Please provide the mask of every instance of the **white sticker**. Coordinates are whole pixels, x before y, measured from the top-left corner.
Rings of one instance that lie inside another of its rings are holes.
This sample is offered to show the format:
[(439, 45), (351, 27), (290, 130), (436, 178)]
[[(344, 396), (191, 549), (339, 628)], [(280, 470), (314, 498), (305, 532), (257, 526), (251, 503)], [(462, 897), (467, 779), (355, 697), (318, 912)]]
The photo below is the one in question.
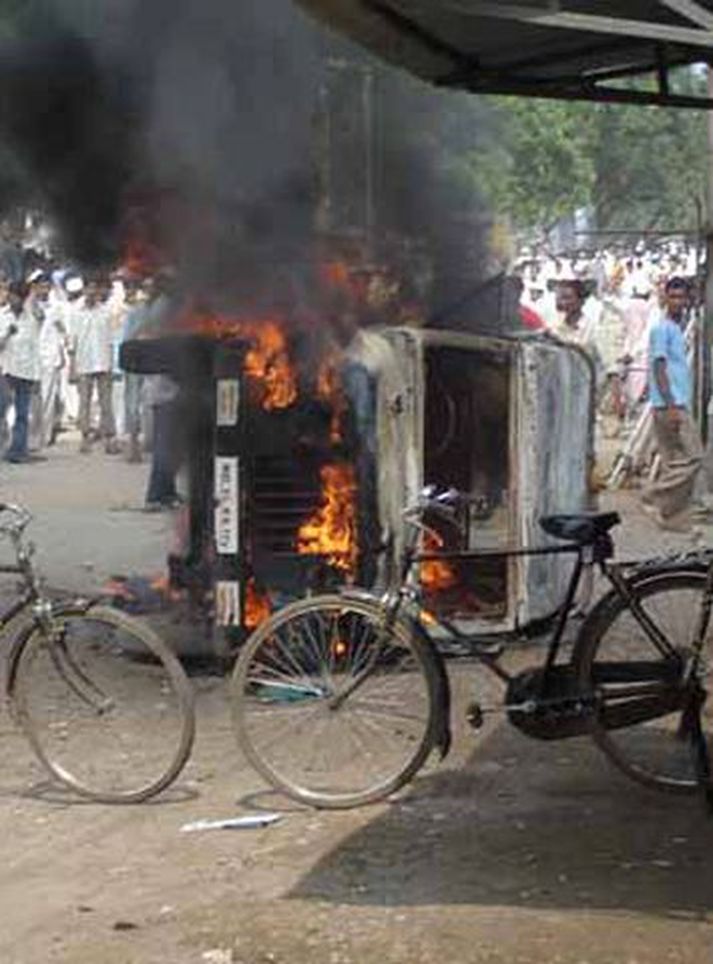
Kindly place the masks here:
[(240, 387), (238, 379), (218, 379), (216, 385), (216, 423), (218, 427), (232, 427), (237, 425), (238, 421)]
[(237, 457), (215, 457), (215, 533), (216, 549), (219, 555), (235, 555), (238, 551), (239, 512), (238, 499), (238, 468), (239, 462)]
[(218, 581), (215, 585), (215, 599), (216, 621), (219, 626), (232, 626), (239, 625), (241, 620), (240, 603), (240, 587), (238, 582), (232, 581)]

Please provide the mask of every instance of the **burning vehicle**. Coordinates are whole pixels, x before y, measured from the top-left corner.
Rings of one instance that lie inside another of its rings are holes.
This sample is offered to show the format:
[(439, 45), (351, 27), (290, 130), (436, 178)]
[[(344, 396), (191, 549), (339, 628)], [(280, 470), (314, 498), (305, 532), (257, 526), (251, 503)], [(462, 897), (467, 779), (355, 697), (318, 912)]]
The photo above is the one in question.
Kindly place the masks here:
[[(124, 343), (121, 363), (130, 372), (168, 374), (179, 383), (186, 417), (188, 500), (182, 524), (185, 532), (183, 551), (168, 558), (168, 589), (191, 597), (208, 632), (192, 646), (223, 657), (275, 609), (307, 594), (346, 585), (372, 586), (387, 579), (403, 537), (402, 509), (425, 484), (456, 487), (470, 497), (462, 549), (541, 545), (538, 517), (554, 511), (577, 511), (587, 507), (593, 385), (590, 366), (580, 351), (545, 337), (496, 337), (405, 327), (360, 330), (346, 351), (305, 363), (298, 332), (276, 319), (250, 320), (192, 317), (189, 330)], [(569, 570), (559, 555), (539, 558), (491, 559), (454, 563), (436, 560), (422, 564), (421, 577), (428, 605), (490, 632), (512, 631), (555, 611)]]

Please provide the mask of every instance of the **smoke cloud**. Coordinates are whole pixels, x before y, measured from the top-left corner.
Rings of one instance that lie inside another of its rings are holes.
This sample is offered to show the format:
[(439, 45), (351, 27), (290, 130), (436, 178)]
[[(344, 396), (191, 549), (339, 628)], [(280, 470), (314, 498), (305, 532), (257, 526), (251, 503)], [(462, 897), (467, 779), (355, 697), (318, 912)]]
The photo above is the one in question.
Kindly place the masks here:
[[(219, 292), (237, 302), (259, 301), (269, 289), (311, 287), (308, 269), (319, 198), (316, 113), (325, 73), (325, 53), (337, 45), (287, 0), (30, 0), (13, 39), (0, 52), (0, 138), (14, 177), (0, 179), (0, 205), (6, 209), (22, 196), (41, 200), (55, 216), (68, 252), (81, 264), (116, 263), (129, 239), (148, 250), (157, 248), (194, 290)], [(457, 111), (442, 111), (446, 96), (429, 93), (391, 72), (379, 70), (374, 102), (379, 139), (374, 146), (374, 226), (379, 237), (407, 235), (426, 251), (434, 267), (433, 304), (442, 305), (479, 280), (484, 263), (481, 226), (471, 190), (453, 191), (458, 179), (443, 176), (443, 138), (473, 137), (473, 113), (465, 128)]]

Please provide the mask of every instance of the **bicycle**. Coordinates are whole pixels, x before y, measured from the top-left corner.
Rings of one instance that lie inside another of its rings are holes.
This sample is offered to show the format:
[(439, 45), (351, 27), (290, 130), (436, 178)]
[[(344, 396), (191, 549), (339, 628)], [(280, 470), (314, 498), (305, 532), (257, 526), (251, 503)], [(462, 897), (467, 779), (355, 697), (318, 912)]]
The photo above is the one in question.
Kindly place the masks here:
[[(675, 792), (692, 792), (702, 786), (711, 802), (708, 734), (711, 723), (707, 689), (710, 617), (713, 600), (713, 553), (703, 553), (639, 564), (610, 562), (615, 550), (610, 532), (621, 520), (616, 513), (547, 516), (541, 520), (542, 529), (559, 542), (538, 547), (451, 551), (422, 551), (420, 531), (435, 532), (424, 520), (434, 514), (453, 523), (464, 498), (452, 490), (439, 494), (428, 488), (404, 514), (410, 526), (400, 563), (400, 581), (382, 595), (354, 590), (304, 599), (277, 612), (251, 635), (237, 661), (232, 680), (232, 708), (239, 745), (253, 766), (271, 785), (303, 803), (322, 808), (346, 808), (377, 801), (400, 789), (417, 773), (434, 749), (444, 758), (450, 748), (450, 686), (441, 642), (436, 643), (434, 632), (496, 675), (505, 687), (504, 704), (489, 708), (472, 701), (466, 718), (478, 730), (488, 712), (504, 712), (512, 724), (531, 737), (548, 740), (589, 735), (616, 766), (640, 783)], [(542, 663), (512, 676), (499, 661), (507, 647), (490, 637), (468, 635), (446, 618), (424, 614), (421, 589), (411, 572), (422, 563), (570, 553), (575, 563)], [(569, 659), (560, 659), (564, 635), (584, 576), (592, 574), (597, 566), (611, 586), (583, 618)]]
[(183, 769), (193, 746), (195, 727), (192, 688), (176, 656), (148, 626), (96, 600), (75, 599), (70, 602), (54, 602), (44, 593), (33, 563), (34, 545), (24, 542), (24, 533), (33, 516), (21, 506), (0, 503), (0, 536), (11, 541), (16, 563), (0, 566), (0, 575), (20, 576), (19, 596), (0, 614), (0, 639), (13, 638), (8, 656), (6, 694), (12, 716), (24, 732), (37, 758), (54, 780), (85, 798), (106, 803), (135, 803), (144, 801), (168, 787)]

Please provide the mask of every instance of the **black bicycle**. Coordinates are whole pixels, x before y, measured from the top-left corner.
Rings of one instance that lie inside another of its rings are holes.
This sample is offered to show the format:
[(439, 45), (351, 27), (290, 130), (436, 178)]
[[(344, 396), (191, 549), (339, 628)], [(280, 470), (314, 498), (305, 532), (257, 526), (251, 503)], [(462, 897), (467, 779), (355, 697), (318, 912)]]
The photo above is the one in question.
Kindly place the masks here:
[(0, 614), (0, 637), (14, 639), (8, 656), (7, 695), (11, 711), (50, 777), (86, 798), (107, 803), (134, 803), (148, 799), (169, 786), (183, 769), (193, 746), (195, 727), (192, 687), (176, 656), (146, 624), (95, 600), (52, 601), (43, 591), (33, 564), (33, 546), (24, 542), (24, 532), (32, 516), (21, 507), (0, 503), (0, 537), (10, 541), (15, 555), (15, 564), (0, 565), (0, 575), (20, 576), (19, 593)]
[[(550, 516), (540, 521), (544, 531), (562, 542), (539, 548), (425, 552), (420, 548), (427, 519), (435, 515), (452, 523), (464, 498), (454, 490), (439, 494), (428, 488), (405, 514), (410, 526), (397, 585), (381, 595), (358, 591), (311, 597), (283, 608), (258, 628), (247, 642), (234, 669), (232, 703), (239, 744), (253, 765), (275, 787), (301, 801), (321, 808), (346, 808), (377, 801), (405, 785), (436, 749), (445, 757), (450, 745), (450, 685), (445, 666), (442, 639), (490, 669), (504, 683), (505, 701), (498, 707), (520, 731), (546, 741), (589, 734), (619, 768), (639, 782), (664, 790), (689, 793), (702, 786), (710, 798), (709, 736), (712, 719), (707, 687), (713, 595), (713, 553), (703, 553), (633, 565), (613, 563), (612, 529), (621, 521), (617, 513)], [(573, 570), (542, 664), (512, 676), (500, 665), (504, 646), (489, 638), (465, 635), (451, 620), (424, 615), (422, 590), (414, 575), (423, 562), (552, 554), (572, 554)], [(581, 622), (570, 657), (562, 659), (562, 641), (583, 578), (598, 566), (611, 586)], [(471, 702), (468, 721), (478, 729), (490, 708)]]

